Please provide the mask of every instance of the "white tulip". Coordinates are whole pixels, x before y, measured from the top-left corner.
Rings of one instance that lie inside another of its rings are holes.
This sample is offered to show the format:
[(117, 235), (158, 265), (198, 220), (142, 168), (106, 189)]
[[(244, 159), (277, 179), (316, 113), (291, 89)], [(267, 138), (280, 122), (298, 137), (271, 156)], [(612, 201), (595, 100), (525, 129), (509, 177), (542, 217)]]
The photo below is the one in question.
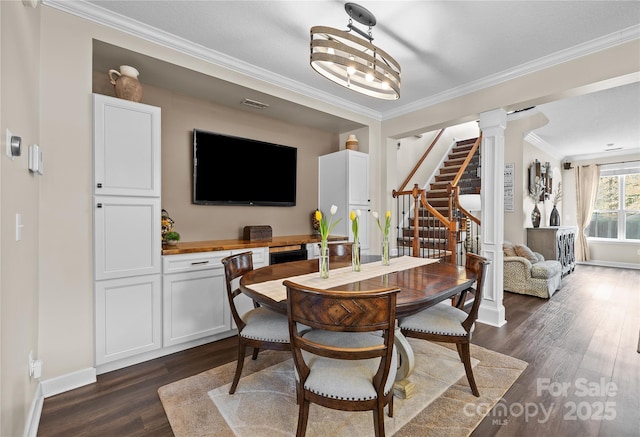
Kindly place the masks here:
[(336, 205), (332, 205), (330, 210), (330, 214), (334, 216), (337, 211), (338, 207)]
[(361, 216), (361, 212), (358, 208), (355, 212), (356, 212), (356, 216), (359, 217)]
[(378, 213), (375, 211), (372, 212), (373, 217), (377, 220), (379, 217)]

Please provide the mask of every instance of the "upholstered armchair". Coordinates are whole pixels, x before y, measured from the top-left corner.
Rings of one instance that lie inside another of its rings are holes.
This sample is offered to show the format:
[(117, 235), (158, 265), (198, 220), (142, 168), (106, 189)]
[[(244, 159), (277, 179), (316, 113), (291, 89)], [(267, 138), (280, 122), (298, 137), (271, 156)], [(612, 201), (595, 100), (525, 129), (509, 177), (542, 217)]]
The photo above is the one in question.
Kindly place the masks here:
[(561, 279), (562, 267), (560, 262), (555, 260), (545, 260), (541, 254), (533, 251), (524, 245), (515, 245), (507, 241), (503, 243), (504, 260), (503, 287), (505, 291), (535, 296), (542, 298), (550, 298), (561, 286)]

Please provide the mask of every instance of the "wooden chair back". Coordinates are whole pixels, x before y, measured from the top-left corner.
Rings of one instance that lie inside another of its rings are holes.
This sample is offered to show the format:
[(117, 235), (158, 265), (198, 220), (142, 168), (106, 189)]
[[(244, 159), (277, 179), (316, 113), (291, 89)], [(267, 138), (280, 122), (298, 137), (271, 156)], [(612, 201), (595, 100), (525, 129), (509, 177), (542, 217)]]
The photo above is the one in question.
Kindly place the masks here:
[(341, 242), (337, 243), (329, 243), (328, 246), (329, 252), (329, 256), (330, 260), (340, 260), (351, 261), (352, 253), (353, 242)]
[(226, 287), (228, 300), (233, 319), (240, 332), (244, 328), (245, 324), (237, 310), (235, 303), (235, 297), (241, 294), (240, 288), (233, 288), (233, 280), (234, 280), (253, 270), (252, 252), (248, 251), (230, 256), (225, 258), (221, 261), (224, 267)]
[(472, 326), (475, 322), (477, 318), (480, 304), (482, 300), (486, 271), (490, 262), (488, 259), (472, 253), (467, 253), (465, 265), (466, 269), (473, 271), (477, 277), (474, 288), (471, 288), (465, 291), (474, 294), (474, 301), (466, 319), (462, 324), (466, 331), (470, 332)]

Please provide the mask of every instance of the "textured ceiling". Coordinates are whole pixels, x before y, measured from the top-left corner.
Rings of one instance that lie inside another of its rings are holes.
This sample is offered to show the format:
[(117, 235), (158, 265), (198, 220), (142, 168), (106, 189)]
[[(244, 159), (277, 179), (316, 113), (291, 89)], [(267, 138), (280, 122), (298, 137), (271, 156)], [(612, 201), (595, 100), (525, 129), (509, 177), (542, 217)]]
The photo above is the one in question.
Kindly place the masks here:
[[(325, 25), (345, 30), (348, 20), (343, 1), (150, 1), (92, 1), (88, 2), (44, 0), (44, 4), (62, 8), (83, 7), (85, 15), (96, 14), (96, 20), (120, 21), (142, 33), (154, 33), (168, 39), (174, 38), (181, 45), (204, 51), (235, 69), (272, 83), (382, 119), (403, 114), (446, 98), (491, 85), (534, 69), (548, 66), (621, 40), (640, 38), (640, 1), (369, 1), (357, 2), (376, 15), (377, 23), (373, 30), (374, 43), (392, 55), (402, 66), (401, 98), (397, 101), (385, 101), (363, 96), (334, 84), (314, 72), (309, 65), (309, 28), (315, 25)], [(562, 149), (561, 156), (602, 153), (609, 143), (625, 149), (640, 149), (640, 90), (637, 84), (543, 105), (538, 107), (550, 120), (549, 124), (534, 133), (545, 143)]]

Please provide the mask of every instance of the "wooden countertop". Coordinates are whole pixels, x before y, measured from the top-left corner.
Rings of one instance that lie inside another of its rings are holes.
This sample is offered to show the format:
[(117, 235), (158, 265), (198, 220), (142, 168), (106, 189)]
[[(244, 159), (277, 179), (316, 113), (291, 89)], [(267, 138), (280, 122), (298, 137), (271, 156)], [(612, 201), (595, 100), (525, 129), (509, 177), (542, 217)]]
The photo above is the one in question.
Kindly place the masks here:
[[(301, 235), (274, 237), (270, 240), (254, 241), (239, 239), (217, 240), (186, 242), (180, 242), (173, 246), (163, 245), (162, 255), (171, 255), (202, 252), (251, 248), (256, 247), (278, 247), (311, 243), (320, 242), (321, 240), (319, 235)], [(343, 241), (349, 239), (344, 236), (329, 236), (329, 241)]]

